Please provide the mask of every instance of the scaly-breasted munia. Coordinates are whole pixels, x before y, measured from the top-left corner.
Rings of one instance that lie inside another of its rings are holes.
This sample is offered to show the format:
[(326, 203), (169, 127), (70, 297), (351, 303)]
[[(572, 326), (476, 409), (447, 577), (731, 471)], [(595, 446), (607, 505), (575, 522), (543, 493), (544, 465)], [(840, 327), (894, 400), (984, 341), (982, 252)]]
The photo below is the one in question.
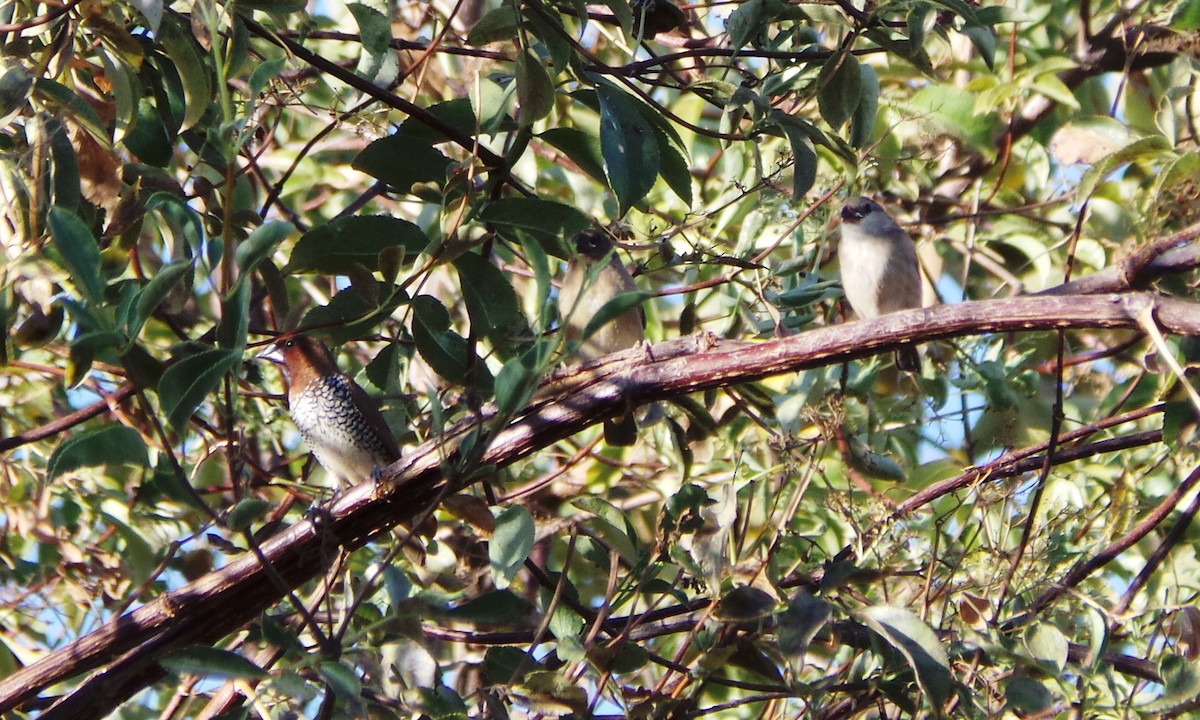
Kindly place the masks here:
[(397, 441), (380, 412), (365, 391), (350, 378), (339, 371), (331, 354), (322, 343), (311, 337), (290, 334), (279, 337), (274, 344), (281, 359), (288, 384), (289, 411), (294, 423), (319, 463), (328, 473), (352, 485), (373, 476), (375, 472), (399, 459), (400, 453)]
[[(846, 203), (840, 214), (842, 222), (839, 249), (841, 278), (846, 298), (860, 319), (869, 319), (900, 310), (922, 307), (922, 282), (914, 244), (910, 237), (879, 204), (865, 197), (858, 197)], [(915, 346), (907, 343), (896, 350), (896, 366), (902, 370), (916, 372), (920, 370), (920, 357)]]
[[(597, 329), (586, 339), (582, 337), (587, 325), (600, 309), (620, 294), (637, 291), (631, 275), (613, 251), (613, 243), (603, 231), (592, 229), (577, 234), (571, 239), (576, 255), (570, 262), (558, 296), (558, 308), (568, 342), (579, 342), (576, 353), (582, 361), (590, 361), (607, 354), (633, 347), (643, 341), (645, 320), (641, 307), (630, 308)], [(604, 435), (606, 443), (613, 446), (630, 446), (637, 440), (637, 423), (630, 410), (622, 416), (604, 422)], [(601, 267), (593, 269), (598, 263), (604, 263)]]

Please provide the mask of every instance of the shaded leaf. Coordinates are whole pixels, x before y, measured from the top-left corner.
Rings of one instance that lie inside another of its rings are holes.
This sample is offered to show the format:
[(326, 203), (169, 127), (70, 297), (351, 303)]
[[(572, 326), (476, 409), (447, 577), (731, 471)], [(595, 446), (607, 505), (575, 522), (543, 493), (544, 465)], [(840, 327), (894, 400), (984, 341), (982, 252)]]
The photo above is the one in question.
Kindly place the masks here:
[(637, 102), (605, 81), (595, 86), (600, 105), (601, 123), (600, 139), (609, 185), (616, 196), (619, 207), (618, 214), (623, 215), (635, 204), (643, 199), (653, 186), (660, 170), (660, 154), (653, 127), (643, 116)]
[(446, 616), (450, 619), (489, 625), (499, 625), (521, 627), (528, 625), (537, 617), (533, 604), (506, 589), (492, 591), (472, 599), (446, 612)]
[(849, 138), (850, 144), (858, 149), (864, 147), (870, 142), (874, 129), (880, 91), (880, 84), (875, 70), (869, 64), (861, 63), (858, 66), (861, 75), (860, 82), (860, 99), (852, 114)]
[(236, 653), (216, 648), (203, 646), (190, 646), (169, 652), (160, 659), (159, 663), (172, 672), (212, 678), (223, 678), (261, 679), (268, 677), (268, 673), (260, 667), (244, 657)]
[(304, 234), (297, 243), (285, 268), (284, 273), (315, 272), (330, 274), (348, 274), (356, 263), (373, 271), (380, 268), (379, 254), (388, 248), (401, 247), (407, 255), (414, 256), (425, 250), (430, 241), (419, 227), (408, 221), (388, 216), (349, 216), (315, 228)]
[(335, 295), (326, 305), (315, 307), (305, 314), (300, 324), (304, 327), (317, 327), (335, 343), (358, 338), (364, 338), (372, 334), (383, 320), (390, 316), (394, 310), (408, 300), (407, 295), (390, 283), (376, 283), (373, 292), (366, 292), (362, 286), (350, 286)]
[(817, 81), (819, 86), (818, 103), (821, 115), (832, 128), (839, 129), (851, 116), (859, 105), (862, 97), (862, 74), (857, 60), (850, 53), (838, 53), (825, 62)]
[(353, 669), (339, 662), (323, 662), (318, 667), (318, 672), (327, 683), (337, 697), (352, 699), (357, 698), (362, 690), (361, 682)]
[(801, 590), (789, 601), (787, 609), (776, 614), (776, 635), (779, 646), (794, 672), (798, 672), (801, 668), (809, 647), (816, 634), (827, 624), (832, 614), (832, 607), (829, 603)]
[(932, 707), (940, 709), (949, 697), (953, 681), (946, 652), (933, 630), (912, 612), (906, 609), (884, 606), (871, 606), (856, 612), (866, 625), (879, 634), (905, 657), (916, 676), (918, 684)]
[(416, 137), (401, 130), (391, 135), (372, 142), (357, 155), (352, 163), (352, 167), (368, 174), (402, 192), (408, 193), (414, 184), (425, 182), (433, 182), (444, 186), (451, 160), (434, 147), (429, 138)]
[(203, 58), (203, 53), (187, 29), (182, 26), (174, 17), (166, 16), (161, 26), (158, 39), (175, 68), (181, 81), (184, 95), (184, 112), (179, 130), (186, 130), (197, 124), (212, 105), (214, 99), (213, 86), (210, 71)]
[(564, 153), (582, 170), (595, 180), (607, 184), (599, 138), (577, 129), (569, 127), (553, 127), (536, 136)]
[(765, 591), (752, 586), (742, 585), (734, 588), (721, 597), (713, 614), (719, 619), (732, 622), (748, 622), (761, 619), (771, 614), (775, 607), (775, 598)]
[(520, 16), (510, 5), (503, 5), (487, 12), (472, 28), (467, 38), (467, 43), (474, 46), (479, 46), (513, 39), (520, 24)]
[(47, 463), (47, 481), (51, 482), (60, 475), (82, 467), (92, 467), (123, 464), (130, 464), (143, 467), (148, 466), (148, 456), (145, 442), (136, 430), (119, 424), (113, 424), (97, 429), (74, 434), (57, 447)]
[(521, 229), (534, 234), (555, 239), (570, 236), (591, 226), (591, 220), (575, 207), (539, 198), (506, 198), (489, 203), (480, 213), (479, 218), (483, 222), (499, 226), (503, 229), (508, 227)]
[(499, 269), (480, 254), (474, 253), (465, 253), (454, 260), (454, 266), (459, 275), (463, 295), (474, 332), (491, 339), (503, 339), (528, 329), (528, 324), (520, 311), (517, 295), (509, 281)]
[(1067, 638), (1055, 626), (1044, 623), (1040, 623), (1025, 629), (1023, 640), (1026, 648), (1030, 655), (1049, 672), (1056, 676), (1060, 675), (1064, 670), (1067, 662), (1069, 649)]
[(495, 530), (489, 544), (489, 558), (492, 566), (494, 583), (498, 589), (506, 588), (522, 567), (533, 547), (535, 539), (535, 529), (532, 517), (527, 509), (520, 505), (513, 505), (503, 511), (497, 516)]
[(488, 648), (481, 666), (481, 672), (486, 685), (508, 685), (515, 681), (520, 682), (528, 672), (545, 669), (543, 665), (531, 658), (521, 648), (500, 646)]
[(161, 408), (169, 424), (179, 432), (185, 427), (192, 414), (210, 393), (219, 387), (224, 376), (240, 363), (241, 355), (239, 351), (227, 349), (213, 349), (200, 352), (175, 363), (164, 372), (158, 390)]
[(519, 122), (523, 125), (529, 125), (549, 115), (554, 105), (554, 88), (552, 80), (542, 61), (527, 50), (516, 57), (516, 74), (517, 92), (520, 109)]
[(58, 207), (52, 207), (48, 214), (48, 223), (55, 245), (62, 257), (65, 268), (69, 270), (84, 297), (94, 303), (102, 303), (104, 294), (104, 283), (100, 275), (101, 258), (99, 246), (93, 234), (80, 218), (71, 211)]
[(464, 338), (452, 330), (449, 314), (441, 303), (431, 296), (423, 295), (412, 299), (414, 314), (412, 326), (414, 341), (421, 356), (438, 375), (454, 383), (465, 384), (468, 379), (468, 372), (474, 370), (476, 386), (490, 388), (492, 378), (485, 365), (477, 358), (471, 363), (468, 343)]
[(130, 340), (136, 339), (145, 323), (152, 314), (167, 297), (178, 283), (190, 277), (195, 268), (190, 260), (182, 260), (164, 266), (139, 293), (134, 315), (131, 319), (128, 332)]

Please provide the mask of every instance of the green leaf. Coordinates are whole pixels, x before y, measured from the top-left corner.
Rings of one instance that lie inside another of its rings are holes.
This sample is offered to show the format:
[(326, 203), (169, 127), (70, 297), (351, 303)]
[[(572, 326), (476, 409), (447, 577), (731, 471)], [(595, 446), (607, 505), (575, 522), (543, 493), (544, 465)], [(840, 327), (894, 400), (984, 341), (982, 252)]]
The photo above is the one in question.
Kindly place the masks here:
[(462, 293), (472, 324), (472, 331), (489, 339), (502, 341), (520, 334), (529, 335), (528, 323), (521, 313), (516, 293), (508, 280), (502, 272), (485, 258), (476, 253), (465, 253), (454, 260), (454, 266), (459, 275)]
[(473, 26), (468, 35), (467, 44), (478, 47), (494, 42), (513, 40), (520, 25), (520, 17), (512, 7), (506, 4), (488, 12)]
[(1200, 0), (1186, 0), (1178, 6), (1170, 24), (1173, 29), (1182, 31), (1186, 31), (1200, 29)]
[(680, 200), (690, 207), (693, 199), (691, 170), (682, 154), (672, 145), (664, 144), (665, 136), (658, 132), (660, 157), (660, 174), (667, 184)]
[(604, 0), (613, 13), (626, 37), (632, 38), (633, 27), (634, 23), (632, 10), (630, 0)]
[(520, 108), (519, 120), (521, 125), (529, 125), (549, 115), (554, 106), (554, 87), (553, 82), (542, 61), (527, 50), (516, 57), (516, 74), (517, 92)]
[(284, 14), (304, 10), (307, 5), (307, 0), (234, 0), (234, 7), (240, 11), (258, 10), (274, 14)]
[(539, 40), (548, 52), (554, 71), (551, 76), (568, 69), (570, 63), (574, 56), (574, 51), (568, 39), (573, 34), (565, 28), (559, 14), (546, 12), (539, 5), (532, 3), (525, 3), (523, 9), (526, 30)]
[(213, 104), (214, 94), (210, 70), (204, 61), (202, 51), (191, 35), (190, 31), (172, 16), (166, 16), (161, 26), (158, 40), (173, 64), (182, 83), (184, 95), (184, 113), (179, 131), (186, 130), (196, 125)]
[(233, 530), (244, 531), (248, 529), (252, 523), (260, 518), (272, 507), (270, 503), (260, 498), (248, 497), (239, 501), (229, 512), (226, 518), (226, 525)]
[(958, 139), (965, 141), (974, 148), (994, 153), (993, 135), (998, 123), (995, 113), (975, 113), (975, 97), (960, 88), (941, 84), (924, 88), (916, 93), (909, 102), (909, 111), (915, 115), (923, 118), (938, 131), (945, 132)]
[(145, 285), (138, 296), (134, 315), (131, 319), (128, 334), (131, 341), (137, 338), (145, 323), (162, 302), (166, 299), (174, 287), (181, 281), (190, 277), (194, 269), (193, 262), (189, 260), (182, 260), (167, 265), (160, 269), (153, 279)]
[(83, 297), (94, 303), (103, 303), (104, 283), (100, 275), (101, 256), (99, 246), (93, 234), (80, 218), (71, 211), (58, 207), (52, 207), (48, 214), (48, 223), (55, 245), (62, 257), (65, 266), (78, 285)]
[(736, 51), (745, 46), (751, 39), (759, 36), (766, 28), (772, 17), (770, 13), (770, 0), (746, 0), (739, 4), (729, 16), (725, 23), (725, 28), (730, 37), (730, 48)]
[(232, 679), (262, 679), (270, 676), (267, 672), (244, 657), (233, 652), (207, 646), (190, 646), (168, 652), (159, 662), (166, 669), (179, 674), (188, 674), (211, 678)]
[(250, 300), (253, 289), (250, 282), (236, 282), (232, 294), (222, 300), (220, 318), (217, 331), (218, 345), (223, 348), (236, 349), (239, 353), (244, 350), (247, 342), (250, 310)]
[(400, 246), (407, 255), (414, 256), (425, 250), (430, 241), (419, 227), (408, 221), (388, 216), (348, 216), (315, 228), (304, 234), (297, 243), (285, 268), (284, 273), (315, 272), (326, 274), (348, 274), (356, 263), (373, 271), (380, 268), (379, 253), (386, 249)]
[(122, 425), (113, 424), (98, 429), (77, 433), (59, 445), (54, 451), (47, 464), (47, 481), (51, 482), (60, 475), (82, 467), (91, 467), (126, 464), (145, 467), (149, 464), (145, 441), (136, 430)]
[(10, 117), (20, 111), (26, 104), (33, 87), (33, 79), (22, 66), (14, 64), (9, 66), (0, 79), (0, 123), (6, 124)]
[(494, 583), (498, 589), (506, 589), (518, 572), (519, 572), (533, 547), (535, 539), (535, 526), (531, 515), (524, 506), (514, 505), (501, 512), (497, 517), (495, 530), (489, 544), (489, 559), (492, 567)]
[(798, 673), (804, 663), (810, 644), (817, 634), (828, 622), (832, 614), (832, 605), (802, 590), (789, 601), (787, 609), (776, 614), (776, 634), (778, 644), (793, 671)]
[(534, 670), (545, 670), (544, 666), (532, 658), (524, 651), (515, 647), (497, 646), (488, 649), (481, 665), (481, 673), (486, 685), (508, 685), (514, 681), (521, 681), (527, 673)]
[(1053, 701), (1050, 692), (1043, 683), (1033, 678), (1025, 676), (1013, 677), (1005, 686), (1004, 695), (1007, 707), (1022, 714), (1037, 713), (1049, 708)]
[(224, 376), (241, 362), (241, 352), (228, 349), (213, 349), (200, 352), (177, 362), (165, 371), (159, 385), (160, 406), (170, 425), (177, 431), (182, 431), (192, 414), (208, 395), (219, 387)]
[(479, 214), (479, 219), (483, 222), (497, 226), (517, 228), (545, 237), (556, 239), (573, 235), (591, 226), (591, 220), (575, 207), (539, 198), (506, 198), (489, 203)]
[(995, 55), (995, 35), (991, 28), (983, 25), (967, 24), (961, 28), (961, 32), (966, 35), (975, 47), (981, 58), (989, 69), (994, 69)]
[(750, 622), (762, 619), (771, 614), (775, 608), (776, 603), (774, 598), (768, 593), (753, 586), (742, 585), (733, 588), (721, 597), (714, 612), (715, 617), (723, 621), (740, 622)]
[(109, 136), (106, 123), (101, 120), (96, 110), (72, 89), (48, 78), (37, 78), (34, 82), (34, 95), (47, 106), (43, 109), (50, 113), (64, 115), (85, 129), (98, 142), (106, 143)]
[(320, 327), (322, 333), (328, 335), (331, 342), (338, 343), (367, 337), (375, 333), (380, 323), (409, 298), (392, 283), (377, 283), (373, 293), (363, 292), (364, 288), (352, 285), (339, 292), (325, 305), (316, 307), (307, 312), (300, 324), (305, 327)]
[(655, 292), (639, 291), (621, 293), (600, 308), (588, 322), (583, 331), (581, 339), (585, 340), (590, 337), (603, 326), (629, 310), (638, 307), (647, 300), (657, 296)]
[(884, 606), (872, 606), (860, 610), (856, 613), (868, 627), (880, 635), (906, 658), (928, 703), (939, 713), (950, 695), (953, 683), (946, 652), (933, 630), (912, 612), (906, 609)]
[[(625, 529), (624, 518), (613, 523), (603, 517), (597, 516), (586, 521), (584, 525), (592, 536), (619, 554), (624, 561), (632, 565), (638, 563), (639, 553), (632, 537)], [(579, 505), (577, 500), (574, 504)]]
[(849, 140), (850, 144), (857, 148), (865, 147), (870, 141), (873, 134), (878, 105), (880, 86), (876, 72), (869, 64), (859, 64), (859, 70), (861, 75), (860, 84), (860, 100), (851, 117)]
[(529, 601), (514, 594), (509, 590), (494, 590), (472, 599), (446, 612), (447, 617), (454, 620), (490, 625), (511, 625), (522, 626), (535, 617), (535, 609)]
[(653, 127), (643, 116), (637, 102), (628, 95), (603, 81), (595, 86), (600, 105), (601, 125), (600, 138), (609, 184), (618, 201), (618, 215), (623, 216), (633, 205), (642, 200), (653, 186), (660, 170), (660, 154)]
[(77, 213), (82, 199), (79, 160), (74, 146), (67, 132), (59, 122), (51, 120), (46, 123), (53, 170), (53, 205)]
[(1082, 199), (1088, 199), (1100, 183), (1109, 175), (1128, 163), (1154, 159), (1170, 149), (1168, 141), (1160, 135), (1153, 135), (1133, 142), (1095, 163), (1083, 176), (1079, 181), (1076, 196)]
[(144, 163), (159, 167), (166, 167), (174, 155), (174, 139), (169, 133), (161, 115), (150, 98), (143, 97), (139, 101), (136, 120), (133, 128), (124, 136), (123, 144)]
[(258, 227), (244, 240), (239, 244), (235, 252), (235, 262), (240, 271), (240, 277), (244, 278), (254, 271), (260, 262), (271, 255), (277, 246), (290, 235), (294, 228), (290, 223), (282, 221), (270, 221)]
[(1048, 672), (1057, 678), (1064, 672), (1068, 657), (1068, 642), (1066, 637), (1054, 626), (1044, 623), (1040, 623), (1025, 629), (1023, 640), (1026, 648), (1030, 655)]
[(804, 196), (815, 182), (817, 167), (817, 155), (807, 134), (800, 128), (790, 123), (781, 125), (792, 149), (793, 157), (793, 202), (802, 202)]
[(848, 120), (860, 104), (862, 97), (862, 76), (857, 59), (850, 53), (839, 53), (829, 58), (822, 68), (817, 81), (819, 89), (818, 102), (820, 114), (833, 129), (837, 130)]
[(392, 38), (389, 20), (382, 12), (368, 5), (356, 2), (351, 2), (346, 6), (353, 16), (360, 29), (359, 37), (361, 45), (366, 52), (372, 54), (379, 54), (386, 53), (391, 51), (390, 45)]
[(401, 130), (391, 135), (372, 142), (357, 155), (352, 163), (352, 167), (368, 174), (402, 192), (408, 193), (414, 184), (432, 181), (440, 186), (445, 184), (451, 161), (431, 144), (431, 139), (416, 137)]
[(322, 662), (318, 667), (318, 672), (336, 696), (345, 699), (357, 699), (362, 691), (361, 682), (353, 669), (339, 662)]
[(569, 127), (554, 127), (540, 133), (538, 137), (562, 152), (582, 170), (594, 179), (602, 183), (607, 184), (599, 138), (577, 129)]
[(537, 383), (538, 375), (532, 370), (525, 356), (517, 356), (507, 361), (496, 376), (495, 381), (495, 400), (499, 414), (504, 415), (514, 413), (521, 408), (528, 402)]
[[(482, 361), (470, 362), (468, 344), (464, 338), (452, 330), (449, 313), (437, 299), (427, 295), (422, 295), (411, 300), (414, 313), (412, 328), (415, 344), (420, 355), (438, 375), (454, 383), (466, 384), (468, 372), (474, 367), (477, 372), (488, 373)], [(485, 383), (490, 386), (490, 372)]]
[(286, 66), (286, 60), (282, 58), (275, 58), (258, 64), (251, 73), (250, 77), (247, 82), (248, 89), (247, 94), (250, 112), (257, 106), (253, 104), (258, 100), (258, 96), (266, 90), (271, 80), (278, 76)]
[(1149, 712), (1157, 712), (1169, 710), (1200, 697), (1200, 665), (1195, 661), (1174, 653), (1168, 653), (1160, 660), (1159, 672), (1163, 680), (1163, 696), (1139, 709)]

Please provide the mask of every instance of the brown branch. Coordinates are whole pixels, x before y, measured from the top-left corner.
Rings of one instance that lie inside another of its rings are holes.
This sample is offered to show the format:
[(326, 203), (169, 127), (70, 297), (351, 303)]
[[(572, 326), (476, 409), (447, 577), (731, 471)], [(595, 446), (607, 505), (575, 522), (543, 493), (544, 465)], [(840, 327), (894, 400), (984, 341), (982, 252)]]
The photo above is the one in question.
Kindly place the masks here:
[(1198, 466), (1144, 518), (1130, 531), (1084, 562), (1077, 565), (1052, 587), (1033, 600), (1021, 614), (1009, 620), (1005, 625), (1005, 629), (1011, 629), (1035, 617), (1042, 609), (1088, 577), (1094, 572), (1110, 562), (1159, 526), (1193, 487), (1200, 483), (1200, 466)]
[[(551, 376), (522, 415), (494, 434), (479, 458), (479, 466), (503, 468), (630, 406), (864, 357), (904, 343), (985, 333), (1086, 328), (1138, 328), (1138, 318), (1152, 307), (1161, 328), (1171, 333), (1200, 334), (1200, 303), (1142, 293), (1076, 297), (1027, 297), (949, 305), (894, 314), (870, 321), (820, 328), (793, 337), (758, 343), (716, 340), (710, 336), (693, 336), (623, 352)], [(251, 621), (283, 596), (272, 574), (294, 587), (321, 573), (334, 546), (355, 550), (377, 535), (424, 512), (444, 491), (466, 487), (479, 479), (473, 468), (462, 468), (457, 446), (465, 437), (478, 437), (476, 422), (452, 428), (439, 442), (429, 442), (385, 470), (377, 482), (365, 482), (346, 491), (312, 519), (301, 521), (261, 544), (262, 554), (274, 569), (269, 574), (254, 555), (242, 555), (220, 570), (134, 610), (0, 681), (0, 714), (12, 710), (52, 685), (121, 658), (85, 682), (40, 717), (45, 719), (102, 717), (162, 674), (156, 658), (181, 644), (210, 644)], [(485, 424), (493, 415), (486, 408), (479, 416)]]
[(16, 33), (41, 25), (48, 23), (68, 12), (81, 2), (81, 0), (72, 0), (59, 7), (52, 10), (44, 15), (19, 22), (0, 24), (0, 33)]
[(274, 33), (247, 17), (240, 19), (252, 33), (277, 45), (318, 69), (357, 90), (392, 108), (405, 113), (432, 129), (437, 130), (449, 140), (483, 161), (488, 167), (501, 174), (514, 189), (528, 196), (534, 195), (512, 176), (506, 161), (479, 143), (476, 138), (466, 135), (425, 109), (377, 86), (369, 81), (313, 52), (296, 42)]
[(0, 453), (5, 452), (29, 443), (43, 440), (65, 431), (85, 421), (107, 413), (116, 404), (124, 402), (135, 392), (135, 386), (129, 382), (94, 403), (39, 427), (7, 438), (0, 438)]

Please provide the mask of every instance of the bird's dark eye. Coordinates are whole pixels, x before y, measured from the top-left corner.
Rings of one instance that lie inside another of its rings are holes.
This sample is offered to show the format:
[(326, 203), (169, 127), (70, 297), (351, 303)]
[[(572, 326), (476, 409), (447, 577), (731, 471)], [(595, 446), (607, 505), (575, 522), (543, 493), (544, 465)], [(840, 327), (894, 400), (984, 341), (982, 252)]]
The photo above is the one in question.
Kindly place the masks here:
[(282, 347), (287, 348), (291, 348), (296, 345), (296, 341), (293, 339), (289, 339), (282, 342)]

